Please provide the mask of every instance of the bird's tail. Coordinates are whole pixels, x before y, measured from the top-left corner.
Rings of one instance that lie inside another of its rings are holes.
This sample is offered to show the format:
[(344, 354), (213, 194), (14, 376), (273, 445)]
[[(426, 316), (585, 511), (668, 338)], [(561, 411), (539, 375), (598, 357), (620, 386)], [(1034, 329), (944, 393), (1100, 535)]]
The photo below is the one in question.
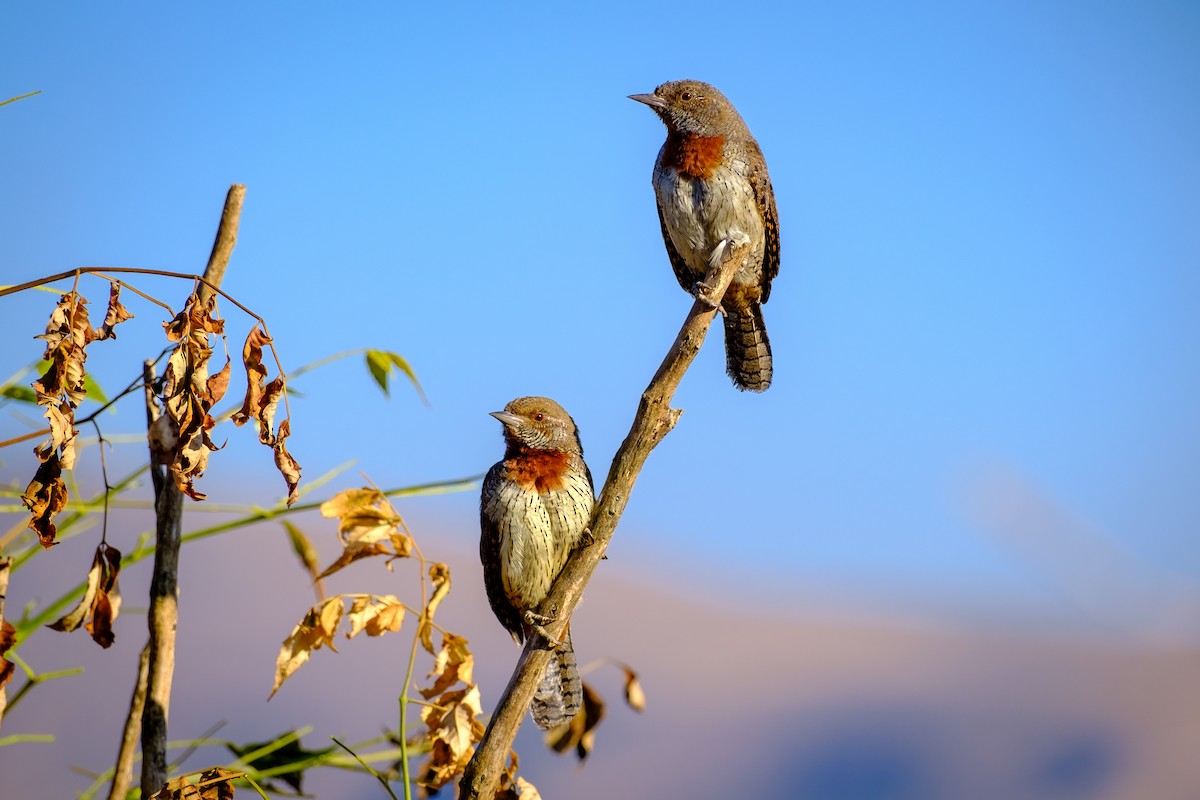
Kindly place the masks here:
[(582, 680), (579, 673), (569, 629), (565, 633), (560, 647), (556, 650), (548, 664), (532, 701), (531, 710), (534, 721), (540, 729), (547, 730), (566, 722), (576, 715), (582, 703)]
[(771, 350), (762, 314), (761, 305), (757, 299), (748, 299), (743, 303), (731, 304), (728, 293), (726, 297), (724, 320), (727, 372), (738, 389), (759, 392), (765, 391), (771, 384), (773, 372)]

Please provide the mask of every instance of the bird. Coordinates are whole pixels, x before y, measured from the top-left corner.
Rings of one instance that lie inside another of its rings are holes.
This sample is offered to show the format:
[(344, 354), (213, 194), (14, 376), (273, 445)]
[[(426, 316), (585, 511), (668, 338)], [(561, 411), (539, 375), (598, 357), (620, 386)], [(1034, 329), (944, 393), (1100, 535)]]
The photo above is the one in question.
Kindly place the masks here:
[(628, 97), (652, 108), (665, 124), (668, 133), (655, 162), (652, 179), (664, 243), (676, 277), (684, 290), (704, 300), (702, 279), (710, 268), (721, 262), (730, 248), (748, 243), (751, 247), (745, 263), (736, 273), (721, 303), (724, 323), (727, 370), (737, 389), (762, 392), (770, 386), (773, 375), (772, 355), (760, 306), (769, 300), (772, 281), (779, 272), (780, 250), (778, 219), (774, 194), (761, 148), (731, 102), (713, 86), (693, 79), (662, 83), (650, 94), (635, 94)]
[(546, 397), (520, 397), (490, 415), (501, 421), (506, 448), (503, 459), (491, 467), (483, 481), (480, 504), (481, 531), (480, 548), (487, 598), (494, 614), (519, 645), (537, 632), (555, 648), (530, 707), (537, 726), (545, 731), (572, 719), (582, 704), (582, 686), (569, 627), (563, 633), (561, 642), (554, 641), (542, 626), (553, 619), (536, 613), (572, 552), (589, 538), (588, 528), (595, 503), (593, 479), (583, 457), (583, 450), (576, 424), (560, 404)]

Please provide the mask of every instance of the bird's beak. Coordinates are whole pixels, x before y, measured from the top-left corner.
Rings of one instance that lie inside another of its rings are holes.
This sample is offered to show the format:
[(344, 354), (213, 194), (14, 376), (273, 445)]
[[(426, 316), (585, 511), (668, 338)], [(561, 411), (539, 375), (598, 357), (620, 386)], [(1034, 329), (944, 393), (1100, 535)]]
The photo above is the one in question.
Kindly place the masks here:
[(488, 413), (506, 426), (511, 428), (519, 425), (522, 420), (519, 416), (506, 411), (497, 411)]
[(656, 110), (661, 110), (666, 108), (666, 101), (661, 97), (654, 94), (634, 94), (627, 97), (633, 100), (642, 103)]

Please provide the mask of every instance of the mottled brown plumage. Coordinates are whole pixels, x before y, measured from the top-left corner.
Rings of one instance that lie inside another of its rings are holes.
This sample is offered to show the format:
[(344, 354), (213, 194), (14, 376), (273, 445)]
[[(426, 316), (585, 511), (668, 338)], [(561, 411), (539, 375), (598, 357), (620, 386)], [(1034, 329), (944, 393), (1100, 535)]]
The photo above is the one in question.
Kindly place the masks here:
[[(524, 397), (511, 401), (502, 412), (491, 412), (504, 426), (505, 456), (488, 471), (482, 487), (480, 552), (489, 604), (502, 624), (520, 644), (544, 621), (535, 612), (588, 527), (595, 500), (591, 475), (583, 459), (583, 453), (575, 423), (559, 404), (545, 397)], [(582, 685), (568, 628), (547, 667), (531, 706), (534, 721), (544, 730), (573, 718), (582, 701)]]
[(653, 109), (667, 126), (667, 137), (656, 159), (652, 180), (664, 242), (671, 265), (681, 286), (691, 294), (712, 265), (721, 261), (730, 246), (747, 242), (752, 246), (745, 266), (736, 273), (722, 301), (728, 373), (739, 389), (763, 392), (770, 386), (773, 370), (772, 357), (760, 306), (769, 300), (772, 279), (778, 274), (780, 254), (778, 224), (774, 195), (761, 149), (733, 105), (716, 88), (696, 80), (665, 82), (652, 93), (629, 96)]

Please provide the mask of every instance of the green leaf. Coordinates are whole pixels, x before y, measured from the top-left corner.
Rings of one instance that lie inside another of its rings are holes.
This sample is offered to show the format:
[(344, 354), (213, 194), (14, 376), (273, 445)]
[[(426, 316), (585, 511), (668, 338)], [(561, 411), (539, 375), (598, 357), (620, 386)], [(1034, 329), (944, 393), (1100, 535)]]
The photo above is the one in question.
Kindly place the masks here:
[(0, 396), (21, 402), (36, 404), (36, 394), (32, 389), (27, 386), (13, 386), (4, 387), (0, 392)]
[(307, 536), (297, 527), (289, 521), (282, 521), (281, 523), (287, 534), (293, 550), (304, 566), (312, 576), (318, 575), (320, 571), (318, 554)]
[(411, 366), (404, 357), (394, 352), (372, 349), (368, 349), (365, 354), (367, 367), (374, 379), (386, 396), (390, 396), (389, 387), (389, 379), (393, 369), (397, 369), (409, 378), (423, 403), (430, 405)]
[(369, 349), (366, 353), (366, 363), (369, 371), (385, 395), (390, 396), (388, 382), (391, 363), (388, 352)]
[(108, 398), (99, 385), (90, 374), (85, 373), (84, 380), (84, 386), (88, 400), (92, 400), (102, 405), (108, 402)]

